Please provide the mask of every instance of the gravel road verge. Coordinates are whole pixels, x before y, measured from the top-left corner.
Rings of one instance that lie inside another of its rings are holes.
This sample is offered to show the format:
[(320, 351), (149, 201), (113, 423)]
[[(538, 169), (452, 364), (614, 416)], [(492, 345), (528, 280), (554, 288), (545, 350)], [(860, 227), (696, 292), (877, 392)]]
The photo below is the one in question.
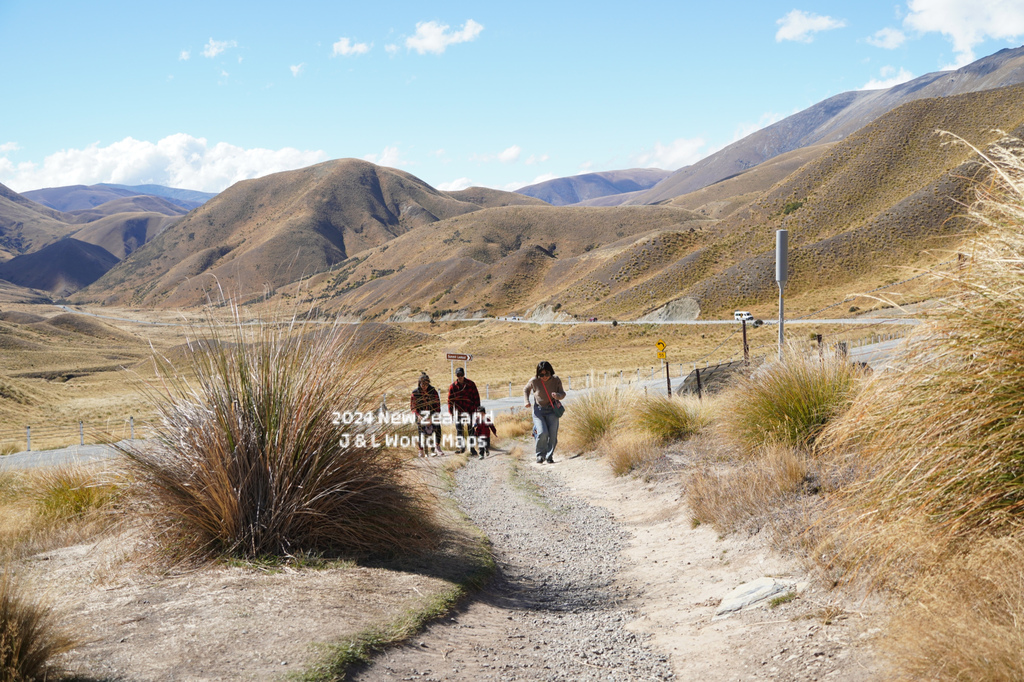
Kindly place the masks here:
[(495, 578), (474, 603), (436, 623), (404, 646), (385, 652), (371, 666), (353, 673), (352, 679), (481, 680), (675, 680), (666, 654), (652, 647), (647, 636), (625, 628), (636, 616), (628, 589), (617, 581), (628, 536), (607, 510), (589, 504), (570, 494), (560, 482), (543, 474), (541, 466), (526, 463), (517, 456), (497, 455), (483, 461), (473, 460), (456, 474), (455, 499), (471, 520), (491, 538), (499, 569)]

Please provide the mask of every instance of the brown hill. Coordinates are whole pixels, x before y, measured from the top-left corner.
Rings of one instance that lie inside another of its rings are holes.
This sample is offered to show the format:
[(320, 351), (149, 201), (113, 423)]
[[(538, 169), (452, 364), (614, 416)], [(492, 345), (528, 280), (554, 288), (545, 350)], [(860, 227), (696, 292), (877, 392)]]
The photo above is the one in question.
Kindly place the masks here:
[(186, 210), (162, 198), (143, 195), (138, 195), (112, 200), (90, 209), (71, 211), (66, 214), (73, 217), (73, 221), (77, 223), (87, 223), (119, 213), (156, 213), (166, 216), (178, 217), (187, 214)]
[[(83, 300), (103, 300), (135, 304), (176, 306), (202, 304), (211, 292), (238, 295), (259, 294), (336, 266), (352, 254), (381, 245), (409, 231), (454, 216), (481, 210), (481, 205), (435, 189), (408, 173), (353, 159), (343, 159), (235, 184), (145, 245), (79, 297)], [(520, 202), (520, 197), (490, 190), (466, 190), (463, 196), (481, 203)]]
[(34, 202), (0, 184), (0, 259), (6, 260), (42, 247), (72, 233), (76, 228), (68, 224), (69, 217), (65, 214)]
[(744, 171), (780, 154), (806, 146), (839, 141), (886, 113), (912, 101), (928, 98), (945, 97), (1000, 88), (1024, 82), (1024, 47), (1002, 50), (955, 71), (930, 73), (886, 90), (856, 91), (839, 94), (756, 132), (692, 165), (680, 169), (645, 193), (630, 199), (629, 203), (648, 204), (661, 202), (696, 190)]
[(446, 192), (448, 195), (460, 201), (468, 202), (483, 208), (491, 208), (503, 206), (520, 205), (543, 206), (548, 204), (542, 200), (515, 193), (480, 187), (471, 187), (464, 190)]
[(75, 239), (102, 247), (119, 259), (123, 259), (159, 234), (181, 218), (177, 215), (167, 215), (159, 213), (118, 213), (98, 219), (72, 234)]
[(636, 168), (632, 169), (590, 173), (554, 179), (520, 188), (517, 193), (541, 199), (552, 205), (558, 206), (575, 204), (592, 199), (642, 191), (652, 187), (672, 174), (671, 171), (649, 168)]
[(21, 286), (50, 292), (57, 296), (64, 296), (93, 282), (115, 265), (119, 261), (116, 257), (101, 247), (69, 237), (58, 241), (32, 253), (18, 256), (0, 265), (0, 278)]
[(842, 142), (794, 151), (740, 175), (659, 206), (585, 207), (506, 207), (475, 212), (419, 228), (384, 245), (359, 254), (305, 284), (304, 295), (323, 309), (381, 319), (416, 319), (490, 314), (524, 314), (543, 305), (549, 313), (629, 319), (649, 314), (678, 299), (690, 299), (708, 317), (774, 300), (773, 251), (775, 229), (788, 228), (792, 250), (790, 292), (843, 297), (847, 286), (866, 277), (889, 278), (893, 268), (920, 261), (925, 250), (954, 244), (963, 225), (956, 219), (968, 197), (972, 152), (965, 147), (946, 144), (934, 131), (951, 130), (983, 145), (995, 139), (994, 127), (1013, 130), (1024, 124), (1024, 85), (947, 98), (920, 100), (896, 109)]
[[(702, 310), (714, 315), (776, 297), (773, 250), (775, 229), (788, 229), (790, 234), (790, 280), (786, 290), (794, 294), (829, 288), (838, 290), (868, 273), (888, 277), (899, 267), (919, 260), (926, 250), (954, 246), (965, 225), (959, 218), (971, 197), (972, 183), (979, 170), (968, 148), (951, 144), (936, 134), (937, 130), (952, 131), (982, 147), (998, 139), (997, 129), (1024, 132), (1024, 85), (958, 96), (915, 101), (891, 112), (832, 147), (745, 206), (728, 215), (715, 228), (715, 243), (664, 269), (649, 285), (663, 296), (673, 291), (698, 301)], [(640, 299), (628, 293), (608, 300), (604, 312), (636, 309)]]
[(403, 318), (423, 313), (437, 317), (459, 312), (466, 314), (487, 310), (497, 313), (521, 312), (544, 301), (559, 301), (580, 278), (596, 272), (610, 282), (591, 291), (580, 290), (581, 299), (593, 299), (641, 282), (670, 260), (701, 242), (709, 223), (696, 213), (673, 207), (582, 208), (584, 207), (503, 207), (480, 211), (419, 228), (375, 249), (357, 255), (335, 270), (312, 279), (305, 287), (309, 296), (339, 313)]

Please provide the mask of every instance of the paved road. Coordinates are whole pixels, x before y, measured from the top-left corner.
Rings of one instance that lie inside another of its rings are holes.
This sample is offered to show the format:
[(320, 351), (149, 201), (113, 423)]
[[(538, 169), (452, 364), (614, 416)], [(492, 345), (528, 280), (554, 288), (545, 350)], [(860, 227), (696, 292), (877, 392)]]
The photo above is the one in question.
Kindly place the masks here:
[(115, 449), (108, 445), (86, 445), (74, 446), (55, 450), (35, 451), (25, 451), (0, 457), (0, 470), (28, 469), (43, 466), (51, 466), (81, 464), (112, 458), (116, 455)]

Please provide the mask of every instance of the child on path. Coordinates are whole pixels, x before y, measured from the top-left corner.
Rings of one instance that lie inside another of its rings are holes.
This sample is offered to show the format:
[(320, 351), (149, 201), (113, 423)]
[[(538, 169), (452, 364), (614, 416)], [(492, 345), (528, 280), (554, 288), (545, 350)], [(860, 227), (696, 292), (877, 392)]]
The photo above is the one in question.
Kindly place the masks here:
[(490, 434), (493, 433), (496, 437), (496, 428), (493, 423), (487, 416), (485, 407), (480, 405), (474, 417), (474, 433), (479, 454), (479, 459), (484, 459), (489, 452)]

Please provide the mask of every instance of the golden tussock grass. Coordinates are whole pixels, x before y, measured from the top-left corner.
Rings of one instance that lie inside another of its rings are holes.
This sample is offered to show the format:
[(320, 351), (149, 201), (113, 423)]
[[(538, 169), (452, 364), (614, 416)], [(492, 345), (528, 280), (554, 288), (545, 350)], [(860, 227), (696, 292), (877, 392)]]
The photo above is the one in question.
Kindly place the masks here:
[(846, 409), (862, 372), (847, 360), (833, 356), (824, 357), (800, 352), (791, 346), (786, 351), (783, 360), (765, 363), (748, 377), (741, 377), (736, 385), (723, 399), (730, 407), (722, 412), (720, 432), (724, 438), (750, 449), (772, 441), (795, 447), (811, 447), (827, 423)]
[(617, 429), (627, 425), (635, 416), (635, 409), (638, 399), (634, 391), (617, 388), (599, 388), (575, 397), (566, 403), (566, 413), (563, 418), (559, 438), (568, 448), (583, 451), (589, 451), (594, 449)]
[(59, 676), (55, 659), (76, 647), (77, 641), (61, 626), (59, 616), (47, 601), (32, 591), (23, 581), (15, 577), (12, 568), (0, 566), (0, 679), (13, 682), (53, 679)]
[(193, 344), (183, 373), (168, 366), (148, 395), (163, 417), (153, 444), (117, 446), (128, 460), (144, 509), (154, 524), (161, 546), (174, 558), (291, 556), (305, 551), (361, 555), (426, 550), (436, 542), (435, 503), (426, 488), (415, 481), (408, 456), (383, 446), (389, 425), (345, 417), (375, 411), (380, 400), (371, 369), (359, 364), (340, 325), (324, 327), (243, 324), (239, 320), (223, 326), (212, 322), (202, 330), (203, 342)]
[(961, 272), (945, 276), (956, 290), (909, 341), (893, 372), (874, 377), (843, 418), (826, 428), (818, 453), (828, 465), (845, 474), (831, 502), (837, 528), (824, 546), (834, 557), (833, 567), (848, 579), (859, 575), (907, 596), (908, 609), (893, 621), (889, 649), (905, 679), (1020, 679), (1024, 673), (1024, 591), (1020, 518), (1024, 505), (1024, 348), (1021, 338), (1024, 298), (1020, 269), (1024, 266), (1024, 169), (1020, 141), (1012, 140), (986, 154), (993, 180), (979, 188), (979, 200), (969, 213), (983, 232), (971, 245), (972, 260)]
[(710, 421), (712, 400), (701, 400), (694, 396), (687, 395), (670, 397), (661, 396), (648, 398), (639, 402), (636, 415), (636, 426), (661, 443), (667, 443), (688, 438), (700, 432)]
[(524, 408), (511, 413), (505, 412), (498, 414), (494, 421), (496, 430), (499, 438), (515, 439), (531, 433), (533, 426), (533, 421), (530, 409)]
[(622, 476), (641, 468), (646, 463), (663, 455), (658, 440), (649, 434), (632, 430), (617, 431), (612, 437), (604, 440), (598, 451), (607, 462), (615, 476)]
[(685, 490), (694, 523), (708, 524), (724, 534), (750, 522), (759, 522), (770, 517), (775, 509), (795, 500), (802, 494), (816, 491), (816, 470), (813, 462), (806, 452), (781, 443), (773, 442), (760, 445), (748, 451), (735, 450), (725, 461), (699, 463), (686, 481)]

